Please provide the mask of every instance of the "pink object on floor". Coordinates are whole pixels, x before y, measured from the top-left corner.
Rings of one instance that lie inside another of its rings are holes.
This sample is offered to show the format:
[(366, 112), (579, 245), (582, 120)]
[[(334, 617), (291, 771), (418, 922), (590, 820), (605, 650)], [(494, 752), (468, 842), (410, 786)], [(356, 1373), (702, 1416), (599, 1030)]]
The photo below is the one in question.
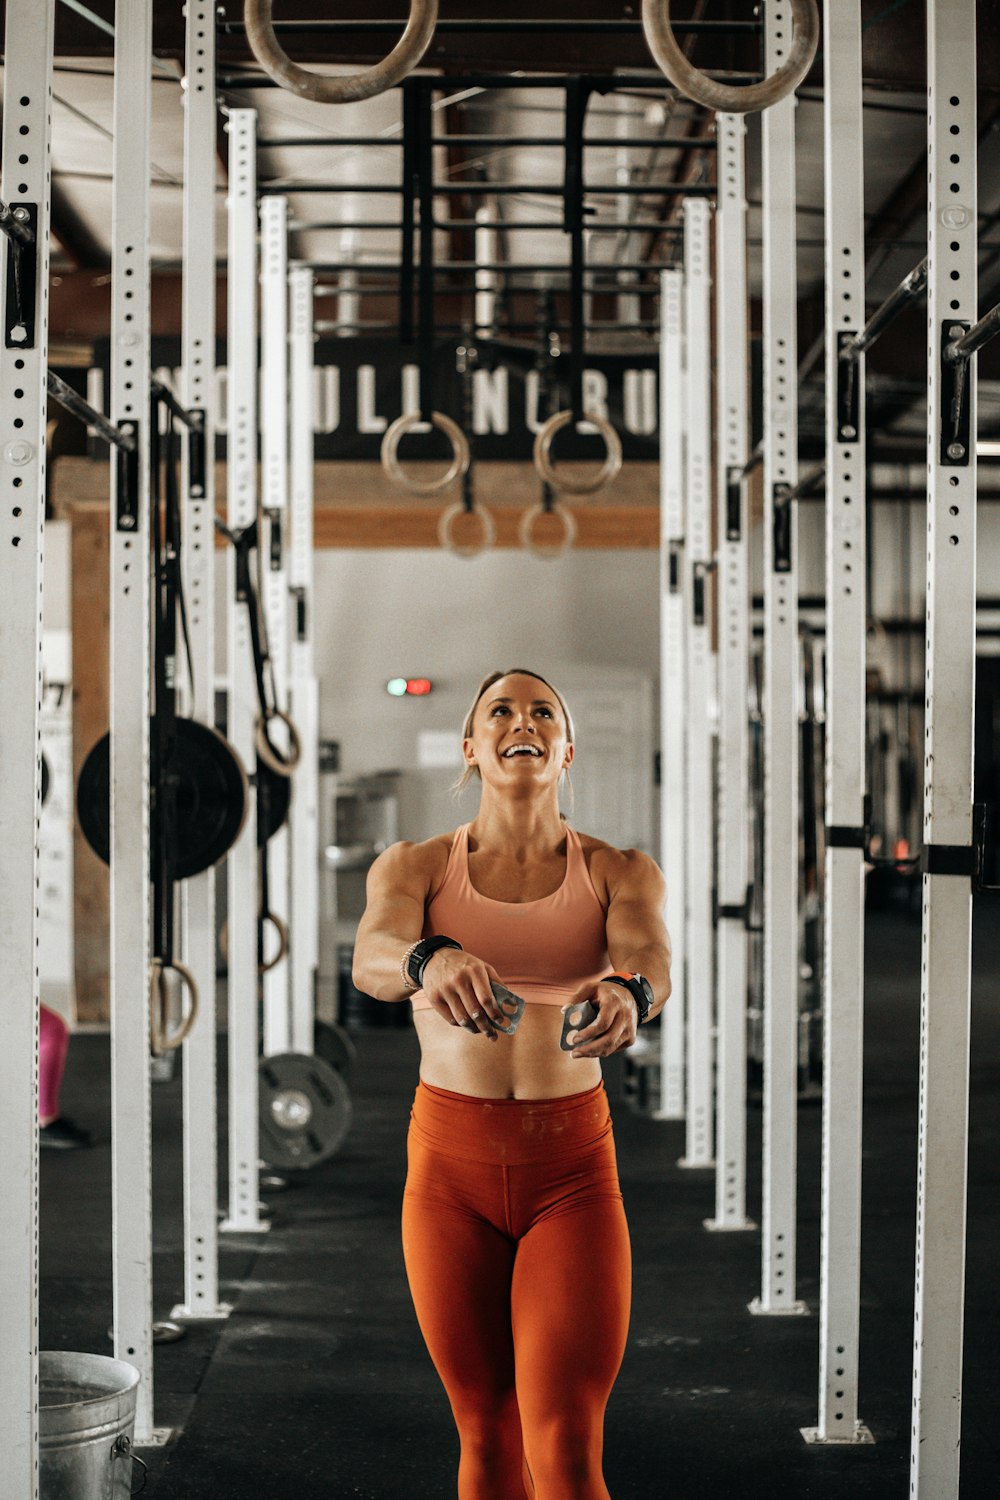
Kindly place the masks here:
[(49, 1121), (60, 1116), (59, 1096), (69, 1038), (68, 1028), (60, 1016), (42, 1004), (40, 1010), (40, 1091), (39, 1114), (42, 1121)]

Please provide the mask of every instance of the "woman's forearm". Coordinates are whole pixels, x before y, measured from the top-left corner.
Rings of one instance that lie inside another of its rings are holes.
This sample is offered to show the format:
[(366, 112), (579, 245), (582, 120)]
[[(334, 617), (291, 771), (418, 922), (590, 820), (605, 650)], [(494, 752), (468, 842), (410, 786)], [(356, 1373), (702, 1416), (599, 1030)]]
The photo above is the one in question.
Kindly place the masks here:
[(401, 965), (405, 954), (416, 939), (390, 932), (376, 931), (365, 934), (355, 945), (352, 979), (358, 989), (378, 1000), (395, 1002), (407, 999), (414, 993), (413, 986), (404, 982)]

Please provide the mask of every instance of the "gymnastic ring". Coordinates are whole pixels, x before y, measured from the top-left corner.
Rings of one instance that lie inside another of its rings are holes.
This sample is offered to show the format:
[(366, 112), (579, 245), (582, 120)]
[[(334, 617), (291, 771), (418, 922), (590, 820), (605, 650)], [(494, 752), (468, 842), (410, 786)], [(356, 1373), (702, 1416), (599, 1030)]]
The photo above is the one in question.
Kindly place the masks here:
[[(496, 526), (491, 514), (485, 507), (478, 505), (471, 510), (467, 510), (463, 502), (458, 501), (443, 511), (438, 521), (438, 537), (442, 547), (459, 557), (474, 558), (494, 545), (496, 538)], [(481, 537), (478, 542), (461, 544), (454, 540), (453, 533), (455, 522), (463, 515), (477, 516), (481, 523)]]
[(322, 103), (348, 103), (374, 97), (397, 85), (421, 60), (432, 38), (437, 19), (437, 0), (411, 0), (410, 13), (403, 35), (390, 53), (379, 63), (358, 73), (344, 76), (320, 75), (294, 64), (277, 41), (272, 22), (272, 0), (245, 0), (244, 17), (248, 44), (261, 67), (281, 87), (301, 97)]
[(404, 414), (393, 422), (384, 435), (381, 450), (381, 459), (384, 470), (394, 481), (416, 495), (431, 496), (445, 490), (457, 479), (465, 475), (470, 465), (470, 451), (467, 437), (455, 421), (444, 413), (435, 411), (430, 414), (430, 422), (450, 439), (453, 450), (452, 460), (445, 473), (433, 480), (419, 481), (406, 476), (396, 454), (403, 435), (418, 425), (423, 419), (419, 413)]
[[(289, 715), (277, 709), (269, 709), (257, 719), (255, 731), (255, 747), (258, 758), (276, 774), (285, 777), (289, 776), (298, 764), (301, 757), (301, 741), (296, 725)], [(289, 750), (284, 756), (276, 750), (268, 737), (268, 726), (272, 720), (277, 720), (286, 725), (289, 738)]]
[(621, 442), (613, 425), (605, 418), (597, 413), (585, 411), (582, 418), (598, 428), (605, 441), (607, 451), (605, 461), (596, 474), (588, 479), (571, 481), (558, 478), (549, 456), (552, 442), (556, 433), (575, 419), (572, 410), (564, 410), (550, 417), (535, 436), (533, 456), (536, 469), (546, 483), (559, 492), (578, 495), (594, 493), (615, 478), (620, 470), (622, 462)]
[(270, 961), (258, 963), (258, 972), (262, 975), (275, 968), (287, 955), (289, 951), (289, 929), (286, 923), (271, 911), (262, 914), (260, 921), (269, 922), (274, 926), (279, 938), (279, 947), (277, 953)]
[(719, 112), (742, 114), (764, 110), (790, 95), (805, 77), (817, 53), (820, 34), (820, 23), (816, 0), (790, 0), (792, 37), (787, 58), (775, 74), (757, 84), (737, 86), (717, 82), (691, 64), (677, 44), (670, 20), (670, 0), (642, 0), (642, 22), (647, 44), (654, 59), (669, 81), (689, 100)]
[[(571, 511), (555, 501), (548, 509), (541, 503), (523, 512), (518, 529), (519, 537), (524, 548), (535, 557), (542, 559), (556, 559), (571, 549), (577, 534), (577, 522)], [(552, 515), (562, 523), (562, 539), (551, 546), (537, 542), (533, 536), (535, 523), (542, 515)]]
[[(158, 1056), (176, 1049), (187, 1039), (197, 1019), (199, 1011), (199, 990), (192, 971), (184, 964), (176, 960), (166, 963), (158, 956), (151, 961), (149, 991), (150, 1017), (150, 1044), (153, 1055)], [(175, 972), (189, 992), (190, 1000), (187, 1014), (174, 1033), (167, 1035), (162, 1025), (164, 1007), (167, 996), (165, 988), (165, 976), (168, 971)]]

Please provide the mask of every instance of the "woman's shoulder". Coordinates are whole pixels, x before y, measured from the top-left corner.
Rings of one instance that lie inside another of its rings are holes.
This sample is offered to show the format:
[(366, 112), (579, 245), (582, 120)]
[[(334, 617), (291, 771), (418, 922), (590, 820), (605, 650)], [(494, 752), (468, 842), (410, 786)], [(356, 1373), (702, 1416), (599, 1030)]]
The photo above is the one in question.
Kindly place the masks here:
[(431, 893), (439, 887), (444, 878), (451, 852), (458, 829), (420, 841), (400, 840), (387, 847), (377, 858), (372, 867), (372, 871), (391, 881), (404, 881), (408, 883), (418, 883)]
[(657, 865), (646, 852), (635, 848), (622, 849), (594, 836), (578, 831), (578, 835), (585, 860), (598, 893), (610, 899), (622, 886), (645, 882), (651, 879), (662, 880), (662, 875)]

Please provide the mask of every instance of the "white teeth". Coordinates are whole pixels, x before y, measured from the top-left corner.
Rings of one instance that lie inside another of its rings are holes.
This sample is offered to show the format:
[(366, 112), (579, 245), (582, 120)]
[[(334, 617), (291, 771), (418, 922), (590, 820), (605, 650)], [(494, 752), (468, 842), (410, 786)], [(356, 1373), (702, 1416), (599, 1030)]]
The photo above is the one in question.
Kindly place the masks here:
[(538, 748), (528, 745), (511, 747), (503, 753), (503, 758), (513, 758), (518, 755), (529, 755), (536, 758), (540, 757), (541, 752)]

